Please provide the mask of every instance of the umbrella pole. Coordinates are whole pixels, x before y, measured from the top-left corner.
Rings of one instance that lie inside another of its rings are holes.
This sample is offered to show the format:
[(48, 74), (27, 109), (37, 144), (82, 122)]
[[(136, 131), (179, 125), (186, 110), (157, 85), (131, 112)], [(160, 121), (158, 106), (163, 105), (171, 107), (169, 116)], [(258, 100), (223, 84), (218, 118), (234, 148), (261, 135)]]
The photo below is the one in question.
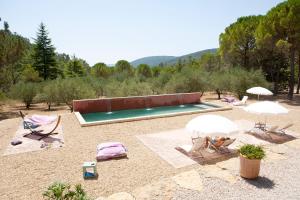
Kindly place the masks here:
[(259, 94), (258, 96), (258, 102), (259, 100)]

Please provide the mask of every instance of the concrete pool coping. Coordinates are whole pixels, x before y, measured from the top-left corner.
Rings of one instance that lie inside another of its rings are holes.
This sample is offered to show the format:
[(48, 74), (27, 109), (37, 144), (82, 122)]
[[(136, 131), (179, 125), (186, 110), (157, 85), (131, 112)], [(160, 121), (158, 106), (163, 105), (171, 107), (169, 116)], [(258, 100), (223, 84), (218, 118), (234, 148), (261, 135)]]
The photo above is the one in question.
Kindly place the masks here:
[(220, 105), (216, 103), (202, 102), (200, 103), (203, 104), (215, 106), (219, 106), (214, 108), (209, 108), (202, 110), (191, 111), (177, 112), (165, 114), (152, 115), (148, 116), (134, 117), (118, 119), (108, 120), (98, 121), (90, 122), (86, 122), (80, 113), (81, 112), (74, 112), (75, 115), (81, 126), (82, 127), (92, 126), (99, 125), (109, 124), (116, 123), (128, 122), (132, 121), (147, 120), (157, 118), (171, 117), (185, 115), (195, 114), (200, 113), (212, 112), (219, 111), (230, 110), (233, 108), (229, 106)]

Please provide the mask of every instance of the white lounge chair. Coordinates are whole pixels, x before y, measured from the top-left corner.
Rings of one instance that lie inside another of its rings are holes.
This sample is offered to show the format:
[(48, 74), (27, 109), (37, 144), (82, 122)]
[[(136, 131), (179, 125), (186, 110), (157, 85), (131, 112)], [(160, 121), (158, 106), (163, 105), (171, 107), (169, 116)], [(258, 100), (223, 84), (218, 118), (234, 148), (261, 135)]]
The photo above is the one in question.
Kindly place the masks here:
[(288, 124), (285, 126), (281, 128), (278, 128), (278, 126), (274, 126), (268, 129), (267, 132), (271, 133), (282, 134), (282, 135), (285, 134), (285, 130), (290, 127), (294, 125), (291, 123), (289, 124)]
[(248, 96), (244, 96), (241, 101), (233, 102), (232, 105), (237, 106), (246, 105), (247, 99), (248, 101)]

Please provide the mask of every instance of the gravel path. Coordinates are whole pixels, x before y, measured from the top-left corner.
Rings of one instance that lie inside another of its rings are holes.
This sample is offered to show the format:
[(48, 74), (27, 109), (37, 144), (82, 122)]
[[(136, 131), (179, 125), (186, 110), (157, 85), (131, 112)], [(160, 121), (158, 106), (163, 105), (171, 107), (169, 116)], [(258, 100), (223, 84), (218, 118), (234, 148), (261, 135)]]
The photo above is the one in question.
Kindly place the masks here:
[[(180, 116), (115, 124), (82, 128), (73, 114), (65, 114), (62, 119), (65, 142), (64, 148), (17, 154), (8, 156), (0, 156), (0, 199), (31, 199), (42, 199), (42, 193), (53, 181), (61, 181), (73, 184), (81, 183), (90, 197), (95, 198), (102, 196), (106, 197), (112, 194), (120, 192), (128, 192), (134, 195), (144, 193), (144, 191), (135, 191), (138, 187), (153, 190), (146, 185), (150, 183), (160, 181), (152, 199), (223, 199), (296, 199), (300, 199), (300, 161), (299, 150), (287, 152), (288, 159), (265, 163), (262, 166), (261, 175), (267, 178), (262, 178), (257, 182), (250, 183), (240, 178), (232, 185), (220, 179), (203, 177), (202, 173), (203, 190), (199, 192), (180, 188), (170, 178), (185, 171), (194, 170), (200, 171), (201, 166), (197, 164), (178, 169), (174, 168), (145, 146), (137, 139), (135, 135), (154, 133), (174, 129), (183, 128), (187, 122), (200, 114)], [(110, 161), (98, 163), (97, 168), (100, 175), (98, 180), (83, 181), (81, 165), (85, 161), (95, 160), (95, 145), (106, 141), (121, 141), (128, 147), (129, 151), (128, 159)], [(283, 103), (287, 107), (293, 109), (286, 115), (269, 117), (268, 121), (281, 126), (287, 123), (294, 123), (290, 130), (300, 133), (300, 107)], [(0, 154), (2, 155), (10, 141), (13, 137), (20, 122), (20, 118), (0, 121)], [(234, 120), (246, 119), (252, 121), (257, 120), (257, 116), (245, 112), (239, 108), (228, 111), (215, 112)], [(164, 195), (164, 191), (168, 191), (168, 198)], [(169, 182), (170, 188), (164, 184)], [(237, 170), (231, 173), (238, 174)], [(160, 195), (162, 194), (161, 198), (155, 198)], [(264, 185), (270, 186), (265, 188)]]
[(258, 199), (262, 200), (279, 199), (286, 199), (293, 200), (300, 199), (300, 160), (299, 151), (288, 152), (288, 159), (282, 160), (272, 163), (262, 163), (260, 177), (256, 180), (248, 180), (240, 178), (238, 180), (235, 184), (231, 185), (226, 181), (216, 178), (203, 178), (203, 190), (199, 192), (182, 188), (177, 188), (176, 192), (172, 200), (179, 200), (216, 199), (231, 199), (229, 200), (238, 199)]

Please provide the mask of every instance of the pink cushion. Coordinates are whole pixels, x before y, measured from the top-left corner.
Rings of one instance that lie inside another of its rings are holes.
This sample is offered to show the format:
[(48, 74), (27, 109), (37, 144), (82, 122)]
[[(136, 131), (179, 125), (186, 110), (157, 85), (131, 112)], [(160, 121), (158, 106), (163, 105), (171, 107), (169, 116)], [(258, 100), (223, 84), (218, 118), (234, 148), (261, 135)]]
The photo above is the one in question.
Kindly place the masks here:
[(123, 157), (127, 156), (127, 150), (125, 146), (122, 143), (118, 142), (108, 142), (106, 143), (102, 143), (97, 146), (97, 154), (96, 159), (99, 160), (105, 160), (118, 157)]

